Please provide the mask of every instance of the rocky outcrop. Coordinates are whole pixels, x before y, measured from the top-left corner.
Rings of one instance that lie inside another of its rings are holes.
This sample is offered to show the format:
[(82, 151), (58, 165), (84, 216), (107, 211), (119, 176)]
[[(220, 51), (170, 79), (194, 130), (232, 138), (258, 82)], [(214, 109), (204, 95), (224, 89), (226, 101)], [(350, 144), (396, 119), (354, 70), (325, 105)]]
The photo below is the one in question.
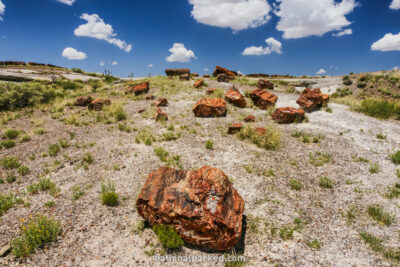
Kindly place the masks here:
[(188, 69), (166, 69), (165, 72), (167, 76), (179, 76), (185, 74), (189, 74), (190, 76), (190, 70)]
[(103, 109), (104, 105), (110, 105), (111, 103), (111, 101), (107, 99), (97, 99), (93, 101), (88, 105), (88, 109), (90, 110), (99, 111)]
[(168, 120), (168, 116), (167, 113), (163, 112), (160, 108), (157, 108), (155, 118), (156, 121), (166, 121)]
[(203, 247), (223, 251), (233, 247), (240, 240), (242, 233), (242, 223), (244, 204), (244, 200), (232, 186), (227, 176), (220, 169), (209, 167), (203, 167), (199, 170), (183, 171), (165, 167), (158, 168), (158, 170), (151, 172), (146, 182), (137, 199), (136, 206), (139, 214), (152, 225), (168, 224), (173, 226), (184, 242)]
[(209, 88), (206, 92), (207, 95), (211, 95), (212, 94), (219, 89), (212, 88), (210, 90)]
[(213, 73), (213, 76), (216, 77), (220, 74), (223, 74), (227, 76), (229, 80), (231, 80), (238, 76), (238, 73), (234, 71), (231, 71), (225, 68), (218, 66), (216, 66)]
[(183, 74), (179, 76), (179, 80), (183, 81), (190, 80), (190, 75), (188, 74)]
[(93, 100), (91, 96), (81, 96), (77, 98), (74, 104), (76, 106), (80, 106), (85, 107), (89, 105)]
[(329, 95), (325, 94), (322, 94), (321, 90), (319, 89), (310, 89), (306, 88), (302, 93), (297, 101), (297, 103), (307, 111), (310, 112), (323, 106), (327, 105), (329, 101)]
[(192, 85), (196, 88), (202, 88), (200, 87), (204, 86), (204, 80), (203, 81), (202, 79), (197, 81)]
[(203, 98), (198, 101), (195, 105), (193, 109), (193, 111), (196, 117), (222, 117), (226, 116), (227, 113), (226, 102), (224, 99), (219, 98), (215, 99), (207, 98)]
[(243, 125), (240, 123), (235, 123), (231, 125), (228, 129), (227, 135), (228, 134), (232, 135), (237, 133), (242, 129)]
[(269, 92), (264, 89), (261, 89), (257, 88), (251, 92), (250, 97), (255, 105), (262, 109), (266, 109), (271, 106), (274, 106), (277, 101), (278, 97), (275, 95)]
[(228, 83), (229, 81), (229, 79), (227, 75), (223, 74), (218, 74), (217, 77), (217, 81), (220, 82)]
[(273, 90), (274, 88), (274, 84), (268, 80), (266, 79), (262, 79), (258, 80), (258, 88), (263, 89), (268, 89)]
[(305, 114), (304, 110), (300, 109), (297, 109), (289, 107), (284, 107), (280, 108), (277, 108), (273, 114), (272, 115), (273, 120), (278, 123), (281, 124), (289, 124), (295, 122), (301, 122), (304, 118)]
[(129, 93), (134, 93), (136, 95), (145, 94), (143, 93), (148, 93), (150, 88), (150, 82), (147, 81), (142, 83), (129, 87), (127, 91)]
[(168, 100), (165, 98), (159, 98), (154, 102), (154, 106), (159, 107), (167, 107), (168, 105)]
[(243, 120), (247, 123), (254, 122), (255, 122), (255, 116), (254, 115), (250, 115), (248, 116)]
[(226, 92), (225, 96), (225, 100), (234, 105), (241, 108), (245, 108), (246, 106), (246, 101), (244, 97), (238, 90), (235, 86), (233, 86)]

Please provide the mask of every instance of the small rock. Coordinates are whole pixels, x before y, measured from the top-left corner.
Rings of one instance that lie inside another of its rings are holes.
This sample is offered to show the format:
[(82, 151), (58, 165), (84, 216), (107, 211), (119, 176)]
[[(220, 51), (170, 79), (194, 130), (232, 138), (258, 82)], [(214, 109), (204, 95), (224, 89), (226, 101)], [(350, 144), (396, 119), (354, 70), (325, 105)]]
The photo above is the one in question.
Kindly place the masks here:
[(255, 116), (254, 115), (250, 115), (248, 116), (243, 120), (247, 123), (252, 122), (255, 122)]
[(268, 89), (273, 90), (274, 88), (274, 84), (268, 80), (266, 79), (260, 79), (258, 82), (258, 88), (263, 89)]
[(238, 133), (242, 128), (244, 126), (240, 123), (235, 123), (228, 128), (228, 132), (227, 133), (231, 135)]
[(192, 85), (196, 88), (200, 88), (204, 85), (204, 81), (202, 79), (197, 81)]
[(165, 72), (167, 76), (179, 76), (185, 74), (189, 74), (190, 76), (190, 70), (188, 69), (166, 69)]
[(137, 85), (132, 86), (128, 88), (127, 93), (134, 93), (135, 95), (139, 95), (144, 93), (148, 93), (150, 88), (150, 82), (146, 81), (146, 82), (141, 83)]
[(93, 100), (91, 96), (81, 96), (77, 98), (74, 104), (76, 106), (80, 106), (85, 107), (89, 105)]
[(278, 99), (278, 97), (264, 89), (261, 89), (257, 88), (251, 92), (250, 97), (255, 105), (262, 109), (266, 109), (271, 106), (274, 106)]
[(0, 250), (0, 257), (4, 257), (8, 255), (9, 254), (11, 250), (11, 246), (10, 245), (7, 245), (3, 246)]
[(204, 98), (199, 100), (196, 104), (193, 109), (193, 111), (196, 117), (222, 117), (226, 116), (227, 110), (226, 105), (226, 101), (223, 99), (219, 98), (215, 99), (209, 98)]
[(226, 92), (225, 96), (225, 100), (234, 105), (241, 108), (245, 108), (246, 106), (246, 101), (244, 97), (238, 90), (235, 86), (233, 86)]
[(145, 98), (147, 100), (154, 100), (155, 99), (154, 95), (146, 95)]
[(168, 115), (159, 108), (157, 108), (156, 113), (155, 120), (158, 121), (167, 121), (168, 119)]
[(190, 80), (190, 75), (188, 74), (182, 74), (184, 75), (180, 75), (179, 78), (181, 81)]
[(93, 101), (88, 105), (88, 109), (91, 110), (99, 111), (102, 110), (104, 105), (110, 105), (111, 103), (111, 101), (107, 99), (97, 99)]
[(217, 77), (217, 81), (220, 82), (228, 83), (229, 81), (228, 75), (227, 77), (225, 74), (218, 74)]
[(219, 89), (212, 88), (210, 90), (209, 88), (206, 92), (206, 95), (210, 95), (214, 93), (214, 92), (218, 90)]
[(195, 77), (199, 77), (199, 74), (197, 73), (192, 73), (192, 76)]
[(157, 107), (167, 107), (168, 105), (168, 100), (165, 98), (160, 98), (156, 100), (154, 104)]
[(327, 105), (329, 101), (329, 95), (325, 94), (322, 94), (321, 90), (319, 89), (310, 89), (306, 88), (302, 93), (297, 101), (297, 103), (307, 111), (310, 112), (323, 106)]
[(138, 110), (138, 113), (142, 113), (145, 112), (146, 109), (143, 108), (143, 109)]

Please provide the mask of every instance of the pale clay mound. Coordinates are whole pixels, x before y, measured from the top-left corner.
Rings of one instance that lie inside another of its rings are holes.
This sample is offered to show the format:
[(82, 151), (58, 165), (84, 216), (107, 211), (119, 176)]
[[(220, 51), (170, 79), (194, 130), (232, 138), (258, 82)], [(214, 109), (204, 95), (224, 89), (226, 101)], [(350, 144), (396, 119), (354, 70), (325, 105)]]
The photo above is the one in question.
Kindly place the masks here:
[[(181, 94), (169, 98), (170, 105), (164, 109), (175, 124), (175, 132), (182, 131), (182, 137), (175, 141), (154, 143), (150, 146), (135, 143), (135, 132), (127, 133), (103, 124), (77, 127), (65, 125), (36, 110), (35, 117), (43, 119), (48, 133), (44, 135), (33, 135), (32, 142), (19, 144), (10, 150), (0, 150), (0, 157), (17, 155), (32, 172), (18, 183), (0, 185), (0, 192), (24, 191), (26, 186), (36, 181), (37, 174), (43, 169), (45, 163), (59, 159), (63, 165), (48, 176), (61, 188), (61, 195), (55, 200), (45, 192), (30, 197), (32, 205), (28, 208), (17, 205), (1, 217), (0, 232), (0, 248), (18, 234), (18, 221), (35, 213), (45, 213), (53, 216), (62, 222), (62, 233), (57, 242), (51, 244), (43, 250), (39, 250), (25, 261), (18, 262), (12, 255), (0, 259), (0, 265), (15, 266), (223, 266), (223, 263), (157, 263), (144, 252), (151, 249), (150, 243), (155, 244), (158, 252), (160, 247), (151, 229), (146, 229), (141, 235), (131, 232), (131, 226), (141, 220), (135, 209), (135, 200), (150, 171), (163, 165), (153, 153), (153, 146), (163, 147), (172, 155), (180, 155), (184, 169), (197, 168), (206, 165), (220, 168), (233, 180), (233, 184), (245, 201), (245, 213), (247, 217), (257, 217), (261, 219), (258, 234), (247, 229), (244, 254), (249, 262), (244, 266), (273, 266), (278, 263), (284, 266), (390, 266), (390, 262), (374, 252), (360, 239), (359, 232), (364, 230), (384, 239), (387, 246), (399, 247), (399, 199), (390, 200), (383, 197), (388, 187), (396, 183), (396, 167), (388, 157), (389, 151), (400, 148), (400, 123), (396, 121), (382, 121), (353, 112), (343, 105), (329, 104), (333, 111), (329, 113), (322, 110), (308, 114), (309, 123), (276, 126), (283, 131), (281, 148), (276, 151), (267, 151), (247, 142), (225, 134), (229, 124), (239, 121), (240, 115), (254, 114), (256, 118), (254, 125), (263, 126), (271, 122), (265, 111), (251, 108), (241, 109), (229, 105), (227, 118), (207, 119), (195, 118), (191, 110), (197, 99), (204, 95), (205, 87), (201, 92), (195, 90), (190, 94)], [(123, 107), (136, 128), (151, 127), (159, 137), (167, 128), (151, 119), (144, 119), (137, 111), (150, 106), (150, 101), (130, 101)], [(61, 137), (68, 138), (68, 132), (74, 132), (77, 136), (71, 142), (88, 143), (95, 141), (95, 147), (79, 149), (73, 146), (62, 150), (56, 158), (41, 158), (40, 154), (47, 151), (48, 145), (54, 143)], [(112, 179), (121, 198), (126, 198), (119, 206), (112, 208), (101, 205), (98, 197), (102, 178)], [(366, 214), (366, 206), (379, 203), (396, 218), (391, 226), (380, 226)], [(295, 217), (300, 217), (303, 222), (301, 232), (294, 232), (294, 240), (284, 241), (279, 237), (279, 229), (286, 226), (292, 227)], [(291, 136), (294, 131), (325, 135), (320, 144), (306, 144)], [(331, 154), (331, 162), (321, 167), (315, 167), (309, 164), (309, 154), (318, 151)], [(74, 165), (87, 151), (94, 155), (94, 163), (86, 170), (74, 170)], [(25, 117), (1, 126), (1, 130), (13, 127), (30, 132), (34, 129)], [(299, 96), (277, 92), (279, 98), (276, 107), (289, 106), (297, 107), (296, 100)], [(353, 162), (353, 155), (361, 156), (379, 164), (382, 170), (373, 176), (369, 171), (370, 163)], [(71, 200), (73, 185), (93, 185), (82, 198), (76, 201)], [(347, 224), (345, 214), (350, 205), (357, 205), (360, 211), (352, 225)], [(255, 169), (265, 170), (273, 169), (277, 177), (269, 177), (245, 171), (244, 165), (251, 165)], [(327, 176), (334, 181), (334, 189), (322, 189), (317, 183), (322, 176)], [(208, 255), (209, 253), (199, 250), (185, 247), (176, 255)], [(338, 85), (330, 78), (317, 80), (325, 91)], [(302, 180), (303, 188), (300, 192), (291, 190), (289, 184), (290, 179)], [(312, 250), (304, 243), (316, 239), (323, 244), (320, 250)], [(230, 85), (208, 80), (209, 87), (228, 89)], [(43, 204), (51, 199), (57, 203), (53, 209), (45, 208)], [(184, 124), (197, 131), (195, 135), (178, 127)], [(208, 139), (214, 142), (214, 150), (206, 150), (205, 143)], [(379, 133), (387, 134), (387, 140), (380, 141), (375, 136)], [(270, 230), (273, 225), (278, 228), (277, 236), (271, 236)], [(71, 157), (71, 163), (63, 159), (63, 152)], [(36, 161), (30, 161), (27, 156), (36, 153)], [(119, 164), (121, 171), (114, 171), (113, 166)], [(251, 87), (237, 86), (243, 92)]]

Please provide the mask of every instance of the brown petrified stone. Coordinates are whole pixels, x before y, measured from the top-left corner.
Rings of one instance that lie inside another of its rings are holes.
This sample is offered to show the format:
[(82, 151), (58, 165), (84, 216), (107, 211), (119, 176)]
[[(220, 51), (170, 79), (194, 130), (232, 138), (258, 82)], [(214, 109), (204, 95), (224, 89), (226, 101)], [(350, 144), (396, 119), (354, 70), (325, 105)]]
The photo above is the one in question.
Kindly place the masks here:
[(76, 106), (80, 106), (85, 107), (89, 105), (93, 100), (91, 96), (81, 96), (77, 98), (74, 104)]
[(202, 88), (200, 87), (204, 86), (204, 80), (203, 81), (202, 79), (197, 81), (192, 85), (196, 88)]
[(221, 117), (226, 116), (227, 110), (226, 106), (226, 102), (224, 99), (218, 98), (214, 99), (210, 98), (203, 98), (198, 101), (195, 105), (193, 109), (193, 111), (196, 117)]
[(229, 79), (227, 75), (223, 74), (218, 74), (217, 77), (217, 81), (220, 82), (228, 83), (229, 81)]
[(240, 123), (236, 123), (232, 124), (228, 129), (228, 132), (227, 133), (231, 135), (234, 134), (238, 133), (242, 128), (244, 126)]
[(91, 110), (99, 111), (102, 110), (104, 105), (110, 105), (111, 103), (111, 101), (107, 99), (97, 99), (93, 101), (88, 105), (88, 109)]
[(227, 176), (219, 169), (205, 166), (198, 170), (184, 171), (171, 168), (163, 167), (151, 172), (146, 182), (137, 199), (136, 206), (139, 214), (144, 218), (152, 225), (168, 224), (174, 227), (176, 231), (186, 243), (222, 251), (232, 248), (241, 239), (244, 201), (238, 193), (232, 186)]
[(192, 73), (192, 76), (195, 77), (199, 77), (199, 74), (197, 73)]
[(234, 105), (241, 108), (245, 108), (246, 106), (246, 101), (244, 97), (235, 86), (233, 86), (226, 92), (225, 96), (225, 100)]
[(248, 116), (243, 120), (247, 123), (252, 122), (255, 122), (255, 116), (254, 115), (250, 115)]
[(189, 74), (190, 76), (190, 70), (188, 69), (166, 69), (165, 72), (167, 76), (179, 76), (185, 74)]
[(277, 101), (278, 97), (264, 89), (261, 89), (257, 88), (251, 92), (250, 97), (256, 106), (257, 106), (262, 109), (266, 109), (271, 106), (274, 106)]
[(165, 98), (159, 98), (155, 101), (154, 105), (157, 107), (164, 107), (168, 106), (168, 100)]
[(274, 84), (268, 80), (266, 79), (262, 79), (258, 80), (258, 88), (263, 89), (268, 89), (273, 90), (274, 88)]
[(150, 82), (146, 81), (146, 82), (141, 83), (130, 87), (128, 88), (127, 93), (134, 93), (135, 95), (139, 95), (144, 93), (148, 93), (150, 88)]
[(329, 100), (329, 95), (325, 94), (322, 93), (320, 89), (310, 89), (306, 88), (302, 93), (297, 101), (297, 103), (307, 111), (310, 112), (316, 109), (328, 104)]
[(190, 80), (190, 75), (188, 74), (182, 74), (184, 75), (180, 75), (179, 78), (181, 81)]
[(229, 80), (234, 79), (237, 75), (238, 77), (238, 73), (234, 71), (231, 71), (225, 68), (218, 66), (216, 66), (213, 73), (213, 76), (216, 77), (220, 74), (223, 74), (227, 76)]
[(305, 111), (301, 109), (297, 109), (289, 107), (284, 107), (280, 108), (277, 108), (273, 114), (272, 117), (274, 121), (280, 124), (289, 124), (295, 122), (300, 122), (304, 119)]
[(219, 89), (212, 88), (210, 90), (209, 88), (206, 92), (207, 95), (211, 95), (212, 94)]
[(166, 121), (168, 120), (168, 116), (167, 113), (163, 112), (160, 108), (157, 108), (155, 118), (156, 121)]

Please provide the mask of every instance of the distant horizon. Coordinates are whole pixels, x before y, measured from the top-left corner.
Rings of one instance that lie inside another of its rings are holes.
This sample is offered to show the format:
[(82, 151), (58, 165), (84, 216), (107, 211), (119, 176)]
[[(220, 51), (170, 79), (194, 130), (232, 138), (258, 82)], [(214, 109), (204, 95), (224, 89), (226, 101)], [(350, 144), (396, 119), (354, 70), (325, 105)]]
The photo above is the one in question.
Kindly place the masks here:
[(0, 0), (0, 61), (7, 60), (41, 62), (70, 68), (79, 68), (86, 71), (100, 73), (105, 69), (110, 70), (114, 76), (127, 77), (131, 72), (137, 77), (164, 75), (165, 68), (188, 68), (201, 75), (211, 73), (213, 68), (218, 65), (246, 74), (261, 73), (300, 76), (340, 76), (351, 72), (358, 73), (391, 70), (400, 66), (400, 1), (394, 0), (375, 1), (347, 0), (307, 0), (299, 2), (292, 0), (229, 0), (207, 1), (193, 0), (174, 2), (141, 0), (133, 2), (97, 0), (95, 4), (87, 0), (53, 0), (21, 1)]

